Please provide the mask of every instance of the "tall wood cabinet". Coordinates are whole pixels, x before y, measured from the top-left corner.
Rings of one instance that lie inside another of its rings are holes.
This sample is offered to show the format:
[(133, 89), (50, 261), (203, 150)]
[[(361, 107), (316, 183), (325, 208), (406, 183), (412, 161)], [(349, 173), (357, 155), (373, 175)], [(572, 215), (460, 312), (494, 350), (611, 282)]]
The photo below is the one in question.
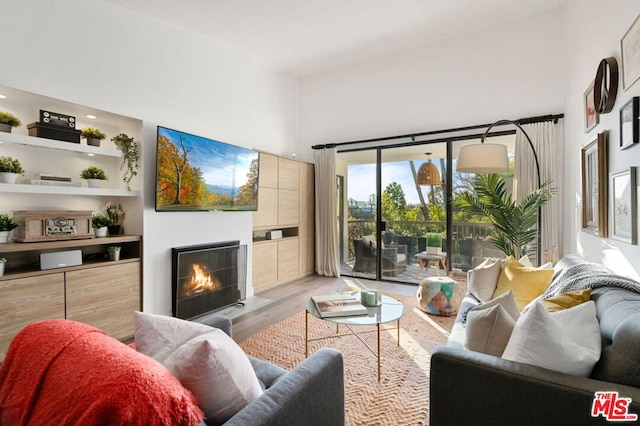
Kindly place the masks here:
[[(269, 154), (261, 153), (260, 158), (258, 211), (253, 214), (253, 286), (255, 293), (315, 272), (314, 234), (314, 205), (315, 201), (314, 190), (314, 165)], [(268, 239), (271, 231), (282, 231), (282, 239)]]

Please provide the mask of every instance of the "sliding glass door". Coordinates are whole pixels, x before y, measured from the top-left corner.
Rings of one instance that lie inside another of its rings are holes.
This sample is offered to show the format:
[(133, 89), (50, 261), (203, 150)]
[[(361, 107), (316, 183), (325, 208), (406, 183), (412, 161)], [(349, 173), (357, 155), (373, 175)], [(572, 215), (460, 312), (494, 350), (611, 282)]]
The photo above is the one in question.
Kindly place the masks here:
[[(463, 274), (487, 257), (501, 255), (489, 240), (493, 228), (486, 218), (472, 215), (457, 206), (456, 201), (464, 191), (473, 191), (473, 174), (459, 173), (455, 170), (457, 152), (462, 145), (479, 142), (478, 135), (439, 141), (342, 151), (338, 153), (338, 174), (345, 176), (345, 183), (340, 187), (343, 198), (341, 245), (341, 275), (417, 284), (429, 276), (447, 275), (453, 271)], [(507, 145), (509, 152), (513, 152), (513, 134), (495, 141)], [(510, 172), (504, 177), (509, 187), (513, 178)]]

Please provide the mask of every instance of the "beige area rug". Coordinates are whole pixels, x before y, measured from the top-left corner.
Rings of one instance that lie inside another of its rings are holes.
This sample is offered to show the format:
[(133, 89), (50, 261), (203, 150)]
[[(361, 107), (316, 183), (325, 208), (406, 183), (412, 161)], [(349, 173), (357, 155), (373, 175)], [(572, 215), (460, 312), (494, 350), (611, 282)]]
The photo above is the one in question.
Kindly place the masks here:
[[(445, 343), (456, 317), (443, 317), (433, 316), (420, 311), (415, 297), (389, 295), (402, 301), (406, 310), (400, 321), (400, 346), (397, 345), (397, 329), (381, 331), (382, 372), (381, 381), (377, 381), (377, 358), (354, 336), (330, 338), (308, 343), (310, 354), (322, 347), (330, 347), (340, 350), (344, 356), (345, 370), (346, 425), (427, 425), (429, 416), (429, 376), (430, 356), (434, 347)], [(274, 363), (290, 370), (304, 360), (305, 342), (305, 313), (303, 311), (244, 341), (240, 344), (248, 354)], [(309, 315), (310, 339), (334, 335), (336, 331), (336, 326)], [(375, 326), (354, 328), (371, 348), (376, 348)], [(396, 327), (394, 322), (384, 327)], [(340, 333), (346, 332), (341, 325)]]

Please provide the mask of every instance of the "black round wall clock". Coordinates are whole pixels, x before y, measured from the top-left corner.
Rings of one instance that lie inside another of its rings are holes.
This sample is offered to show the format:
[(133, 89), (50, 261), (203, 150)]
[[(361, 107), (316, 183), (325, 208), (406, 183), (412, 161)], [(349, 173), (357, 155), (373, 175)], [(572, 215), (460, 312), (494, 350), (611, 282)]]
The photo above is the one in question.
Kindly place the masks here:
[(602, 114), (610, 112), (613, 108), (615, 102), (618, 89), (618, 64), (615, 57), (609, 57), (602, 60), (599, 65), (596, 76), (594, 86), (594, 101), (596, 112)]

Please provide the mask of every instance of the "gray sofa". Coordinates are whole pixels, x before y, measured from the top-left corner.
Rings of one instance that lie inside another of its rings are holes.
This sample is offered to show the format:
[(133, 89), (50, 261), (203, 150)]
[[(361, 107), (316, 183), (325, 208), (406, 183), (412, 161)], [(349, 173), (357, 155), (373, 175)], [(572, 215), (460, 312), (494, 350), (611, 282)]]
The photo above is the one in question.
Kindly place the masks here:
[[(244, 408), (224, 424), (229, 426), (264, 425), (296, 425), (317, 426), (344, 425), (345, 421), (343, 357), (338, 350), (322, 347), (289, 372), (275, 365), (250, 356), (248, 356), (264, 391), (262, 395)], [(210, 315), (201, 318), (196, 321), (222, 330), (232, 337), (232, 322), (226, 316)]]
[[(592, 417), (591, 412), (595, 391), (617, 391), (620, 397), (631, 398), (627, 412), (640, 415), (640, 293), (615, 286), (599, 286), (592, 289), (591, 298), (595, 303), (602, 336), (602, 354), (590, 377), (586, 378), (572, 376), (476, 352), (469, 351), (454, 343), (435, 348), (431, 358), (430, 395), (430, 425), (572, 425), (611, 424), (602, 416)], [(567, 255), (555, 267), (556, 271), (554, 281), (559, 280), (570, 267), (590, 263), (575, 255)], [(458, 329), (474, 298), (468, 294), (456, 320)]]

